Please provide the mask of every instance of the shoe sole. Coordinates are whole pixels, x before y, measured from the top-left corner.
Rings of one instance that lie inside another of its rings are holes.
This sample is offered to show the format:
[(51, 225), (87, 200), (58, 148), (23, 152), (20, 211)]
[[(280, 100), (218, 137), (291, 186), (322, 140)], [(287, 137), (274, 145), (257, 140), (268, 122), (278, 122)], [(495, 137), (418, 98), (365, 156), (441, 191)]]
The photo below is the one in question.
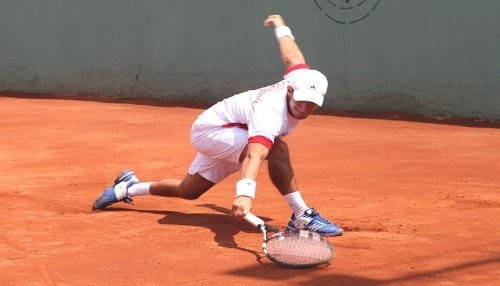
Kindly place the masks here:
[(127, 176), (134, 175), (134, 172), (131, 170), (126, 170), (124, 171), (117, 176), (114, 182), (114, 185), (116, 185), (123, 181)]
[[(312, 232), (316, 233), (322, 236), (331, 237), (342, 236), (344, 232), (343, 230), (338, 233), (331, 234), (327, 234), (311, 231)], [(289, 226), (287, 226), (287, 231), (299, 231), (299, 229), (293, 228)], [(309, 231), (308, 229), (307, 231)]]

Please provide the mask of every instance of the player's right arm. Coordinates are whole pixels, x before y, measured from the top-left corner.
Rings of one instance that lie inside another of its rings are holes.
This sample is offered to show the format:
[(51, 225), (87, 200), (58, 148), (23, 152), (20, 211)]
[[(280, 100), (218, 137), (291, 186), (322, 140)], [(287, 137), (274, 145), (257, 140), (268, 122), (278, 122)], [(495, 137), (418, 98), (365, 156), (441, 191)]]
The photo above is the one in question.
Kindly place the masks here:
[(297, 44), (294, 38), (289, 29), (285, 24), (283, 18), (279, 15), (270, 15), (264, 21), (264, 26), (274, 26), (281, 55), (281, 57), (287, 69), (299, 64), (306, 64), (304, 56)]
[(244, 217), (247, 213), (251, 212), (252, 205), (255, 194), (256, 184), (257, 177), (262, 163), (268, 155), (269, 151), (268, 147), (260, 143), (249, 143), (244, 154), (239, 180), (237, 184), (237, 196), (233, 204), (232, 211), (232, 215), (240, 219)]

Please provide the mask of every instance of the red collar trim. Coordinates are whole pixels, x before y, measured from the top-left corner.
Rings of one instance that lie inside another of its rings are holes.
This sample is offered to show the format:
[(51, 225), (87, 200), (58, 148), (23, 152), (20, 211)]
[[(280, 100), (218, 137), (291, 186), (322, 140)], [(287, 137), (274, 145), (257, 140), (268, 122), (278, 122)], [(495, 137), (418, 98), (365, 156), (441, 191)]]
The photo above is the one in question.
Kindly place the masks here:
[(285, 74), (287, 74), (295, 70), (302, 69), (310, 69), (310, 66), (304, 63), (305, 64), (298, 64), (290, 67), (286, 70)]

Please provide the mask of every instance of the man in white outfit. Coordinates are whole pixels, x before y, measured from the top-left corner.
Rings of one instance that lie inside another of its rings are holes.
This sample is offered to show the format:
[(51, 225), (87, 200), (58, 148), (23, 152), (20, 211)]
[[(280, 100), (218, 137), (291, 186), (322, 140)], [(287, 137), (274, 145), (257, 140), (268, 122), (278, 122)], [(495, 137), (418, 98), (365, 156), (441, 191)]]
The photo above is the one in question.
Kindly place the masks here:
[(287, 69), (282, 81), (266, 87), (237, 94), (219, 102), (203, 112), (192, 125), (191, 141), (198, 153), (192, 163), (184, 179), (165, 179), (155, 182), (140, 182), (132, 170), (125, 170), (116, 179), (113, 186), (107, 188), (95, 202), (93, 206), (93, 210), (100, 210), (120, 201), (131, 202), (133, 196), (154, 195), (195, 200), (230, 174), (239, 171), (239, 179), (236, 185), (236, 196), (232, 208), (232, 215), (240, 219), (250, 212), (256, 191), (256, 181), (262, 162), (267, 158), (270, 177), (273, 183), (284, 197), (293, 212), (287, 227), (291, 229), (305, 229), (327, 236), (338, 236), (343, 234), (343, 229), (319, 215), (317, 211), (307, 206), (302, 197), (294, 177), (287, 145), (281, 138), (293, 131), (300, 121), (306, 118), (322, 105), (328, 86), (327, 78), (318, 71), (310, 69), (290, 30), (280, 15), (271, 15), (264, 22), (265, 27), (273, 24), (282, 59)]

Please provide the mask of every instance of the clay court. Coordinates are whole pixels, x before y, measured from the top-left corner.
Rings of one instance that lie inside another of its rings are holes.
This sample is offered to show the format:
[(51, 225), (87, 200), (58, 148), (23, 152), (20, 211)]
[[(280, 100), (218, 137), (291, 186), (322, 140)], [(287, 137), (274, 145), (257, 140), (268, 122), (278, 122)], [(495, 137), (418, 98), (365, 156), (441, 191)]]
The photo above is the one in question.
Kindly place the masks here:
[[(294, 270), (277, 267), (264, 256), (260, 248), (261, 234), (251, 226), (230, 216), (229, 210), (233, 201), (235, 177), (230, 177), (195, 202), (157, 197), (135, 197), (133, 205), (119, 203), (104, 211), (91, 212), (91, 204), (124, 168), (132, 168), (141, 180), (148, 181), (174, 176), (183, 177), (194, 154), (189, 142), (190, 125), (202, 109), (192, 107), (122, 102), (62, 99), (4, 94), (0, 99), (0, 158), (2, 211), (0, 215), (0, 285), (396, 285), (498, 285), (500, 280), (500, 128), (496, 125), (469, 121), (419, 120), (401, 115), (372, 116), (349, 114), (318, 114), (307, 119), (286, 140), (289, 144), (297, 178), (307, 202), (346, 230), (345, 236), (328, 239), (335, 245), (336, 255), (329, 265), (314, 269)], [(285, 226), (291, 213), (285, 202), (271, 184), (264, 166), (259, 179), (259, 186), (253, 211), (274, 225)]]

